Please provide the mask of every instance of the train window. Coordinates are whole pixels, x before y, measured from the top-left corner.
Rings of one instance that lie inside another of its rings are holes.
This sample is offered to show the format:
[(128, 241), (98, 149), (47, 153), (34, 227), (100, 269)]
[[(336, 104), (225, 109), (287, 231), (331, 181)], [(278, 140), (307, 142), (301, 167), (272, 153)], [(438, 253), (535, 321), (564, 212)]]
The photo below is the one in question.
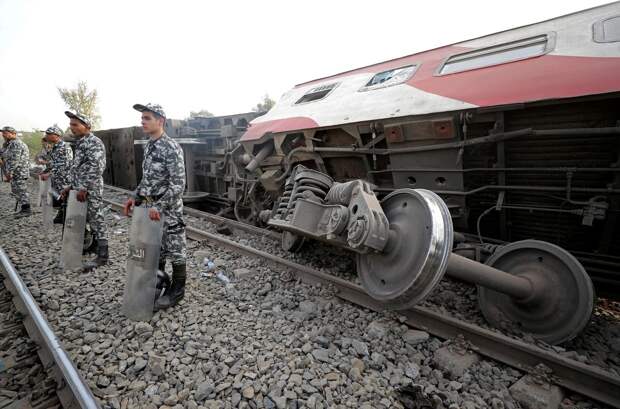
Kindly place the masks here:
[(381, 72), (374, 75), (359, 91), (366, 91), (398, 85), (410, 79), (417, 69), (418, 65), (411, 65), (403, 67), (397, 68)]
[(313, 88), (306, 92), (300, 99), (295, 102), (295, 104), (299, 104), (306, 103), (319, 100), (324, 98), (340, 84), (338, 83), (330, 83), (332, 84), (323, 85)]
[(542, 35), (485, 48), (450, 56), (440, 67), (437, 73), (439, 75), (444, 75), (486, 67), (512, 62), (535, 57), (545, 54), (552, 50), (554, 46), (554, 36), (550, 34)]
[(600, 43), (613, 42), (620, 42), (620, 16), (614, 16), (594, 23), (593, 28), (593, 40)]

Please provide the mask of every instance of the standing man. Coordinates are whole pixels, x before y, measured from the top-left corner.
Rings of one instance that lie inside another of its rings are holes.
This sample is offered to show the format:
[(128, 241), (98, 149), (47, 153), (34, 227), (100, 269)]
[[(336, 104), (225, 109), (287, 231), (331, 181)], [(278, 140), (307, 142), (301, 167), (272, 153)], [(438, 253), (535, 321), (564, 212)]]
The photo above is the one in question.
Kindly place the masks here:
[(25, 143), (17, 138), (16, 130), (11, 127), (7, 126), (2, 129), (2, 137), (8, 142), (4, 151), (3, 155), (5, 163), (4, 175), (5, 181), (10, 182), (12, 195), (17, 199), (17, 207), (21, 206), (20, 211), (15, 214), (15, 218), (26, 217), (32, 215), (29, 198), (27, 183), (29, 177), (30, 163), (29, 149)]
[(36, 154), (34, 159), (36, 164), (44, 165), (48, 165), (50, 152), (51, 151), (51, 147), (45, 136), (44, 136), (41, 141), (41, 150)]
[(175, 305), (184, 297), (186, 278), (186, 239), (182, 197), (185, 187), (186, 178), (183, 152), (179, 144), (165, 133), (164, 129), (166, 117), (161, 105), (151, 104), (143, 105), (137, 104), (132, 107), (142, 113), (141, 121), (144, 132), (151, 137), (145, 148), (142, 167), (143, 175), (135, 193), (135, 198), (130, 198), (125, 205), (125, 214), (128, 215), (133, 205), (146, 204), (149, 208), (149, 217), (153, 220), (159, 220), (164, 215), (164, 227), (159, 264), (159, 269), (165, 272), (166, 258), (171, 261), (173, 273), (171, 286), (155, 301), (155, 310), (165, 309)]
[[(51, 145), (48, 156), (48, 161), (46, 164), (46, 169), (40, 175), (41, 180), (46, 180), (51, 177), (51, 186), (54, 191), (59, 193), (72, 184), (71, 177), (71, 169), (73, 161), (73, 153), (71, 147), (62, 140), (62, 130), (56, 126), (50, 126), (45, 132), (45, 141)], [(64, 220), (65, 207), (61, 206), (54, 220), (54, 224), (62, 224)]]
[(3, 142), (1, 147), (0, 148), (0, 177), (1, 177), (0, 181), (5, 181), (4, 175), (5, 173), (5, 160), (4, 155), (9, 141), (7, 139), (3, 138)]
[(87, 201), (87, 221), (90, 225), (94, 238), (97, 243), (97, 256), (94, 262), (85, 264), (85, 271), (108, 263), (108, 246), (107, 229), (104, 218), (103, 193), (103, 173), (105, 169), (106, 161), (105, 147), (102, 141), (91, 132), (91, 124), (88, 118), (82, 114), (66, 111), (65, 115), (70, 118), (70, 129), (76, 140), (74, 158), (70, 176), (69, 185), (63, 191), (63, 199), (67, 197), (70, 189), (77, 190), (77, 200), (81, 202)]

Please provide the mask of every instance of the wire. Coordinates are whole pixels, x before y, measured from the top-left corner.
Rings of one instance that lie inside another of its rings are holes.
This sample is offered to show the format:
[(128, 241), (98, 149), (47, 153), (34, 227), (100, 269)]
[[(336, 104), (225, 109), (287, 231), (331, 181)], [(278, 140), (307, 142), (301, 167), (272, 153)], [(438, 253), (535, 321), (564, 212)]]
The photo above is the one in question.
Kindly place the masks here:
[(477, 227), (477, 232), (478, 238), (481, 244), (485, 244), (482, 238), (480, 224), (481, 223), (481, 219), (497, 207), (495, 205), (491, 207), (482, 212), (478, 218), (476, 223)]

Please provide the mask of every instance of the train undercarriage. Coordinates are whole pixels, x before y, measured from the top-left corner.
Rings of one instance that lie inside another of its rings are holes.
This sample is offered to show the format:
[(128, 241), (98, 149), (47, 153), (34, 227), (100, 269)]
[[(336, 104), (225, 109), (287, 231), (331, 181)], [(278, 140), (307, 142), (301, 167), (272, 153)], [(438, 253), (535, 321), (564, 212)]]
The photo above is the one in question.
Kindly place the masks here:
[[(336, 182), (359, 180), (368, 182), (366, 189), (382, 200), (398, 189), (426, 189), (439, 195), (447, 205), (456, 233), (454, 250), (459, 254), (483, 262), (500, 247), (508, 243), (531, 239), (552, 243), (570, 252), (586, 268), (600, 295), (617, 298), (620, 293), (620, 235), (618, 227), (618, 212), (620, 208), (620, 96), (611, 94), (606, 96), (480, 109), (421, 117), (393, 119), (292, 133), (273, 134), (252, 142), (242, 142), (256, 163), (246, 165), (276, 201), (290, 193), (291, 186), (286, 182), (298, 164), (327, 175)], [(300, 248), (301, 236), (289, 231), (282, 245), (291, 250)]]

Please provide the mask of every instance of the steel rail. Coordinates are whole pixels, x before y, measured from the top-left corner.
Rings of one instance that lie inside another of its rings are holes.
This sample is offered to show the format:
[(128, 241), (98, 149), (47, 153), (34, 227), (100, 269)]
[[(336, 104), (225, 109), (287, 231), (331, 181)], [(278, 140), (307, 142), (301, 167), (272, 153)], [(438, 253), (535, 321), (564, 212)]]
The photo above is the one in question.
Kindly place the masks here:
[[(407, 318), (405, 322), (410, 326), (422, 329), (439, 338), (448, 339), (461, 335), (473, 345), (478, 353), (527, 373), (537, 374), (536, 365), (543, 364), (553, 371), (553, 381), (558, 385), (592, 399), (616, 407), (620, 407), (620, 378), (599, 368), (566, 358), (538, 347), (504, 335), (433, 311), (420, 306), (397, 312)], [(331, 285), (335, 287), (337, 296), (354, 304), (376, 311), (387, 311), (386, 306), (368, 295), (361, 286), (348, 281), (257, 249), (236, 242), (222, 236), (188, 226), (186, 229), (188, 238), (198, 241), (207, 240), (217, 245), (251, 257), (260, 257), (276, 270), (291, 272), (304, 282), (311, 284)], [(103, 199), (115, 208), (122, 209), (122, 205)]]
[[(262, 236), (275, 240), (281, 240), (281, 234), (275, 231), (263, 229), (259, 227), (221, 216), (216, 215), (185, 206), (184, 207), (184, 213), (190, 216), (208, 220), (209, 221), (219, 225), (225, 225), (233, 230), (249, 233)], [(122, 194), (133, 195), (133, 192), (119, 187), (108, 185), (104, 185), (105, 189), (112, 190)]]
[(24, 325), (31, 339), (39, 346), (37, 352), (45, 368), (51, 367), (58, 387), (57, 392), (58, 397), (64, 408), (80, 408), (97, 409), (101, 407), (83, 378), (79, 373), (69, 356), (62, 346), (22, 279), (2, 247), (0, 247), (0, 262), (2, 273), (5, 278), (6, 287), (13, 294), (13, 302), (20, 313), (24, 315)]

